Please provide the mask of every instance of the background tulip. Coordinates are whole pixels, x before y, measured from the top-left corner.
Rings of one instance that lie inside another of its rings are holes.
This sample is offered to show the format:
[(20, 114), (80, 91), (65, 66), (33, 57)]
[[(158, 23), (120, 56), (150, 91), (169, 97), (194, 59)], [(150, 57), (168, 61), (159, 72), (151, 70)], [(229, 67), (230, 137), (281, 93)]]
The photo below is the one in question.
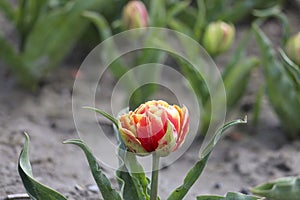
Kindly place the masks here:
[(299, 66), (300, 66), (300, 31), (299, 33), (293, 36), (287, 41), (286, 48), (286, 52), (287, 56)]
[(217, 21), (219, 22), (214, 22), (208, 25), (204, 34), (203, 43), (204, 46), (210, 55), (216, 55), (228, 50), (232, 43), (235, 33), (235, 29), (233, 25), (231, 24), (226, 23), (222, 21)]
[(188, 131), (189, 121), (189, 116), (187, 108), (184, 105), (181, 109), (178, 105), (170, 105), (164, 101), (158, 100), (160, 101), (149, 101), (139, 106), (136, 110), (120, 116), (118, 123), (120, 134), (124, 143), (129, 150), (140, 155), (147, 155), (152, 152), (156, 152), (160, 156), (166, 156), (173, 151), (180, 147), (184, 141), (186, 135)]
[(124, 7), (123, 14), (123, 20), (124, 26), (128, 29), (139, 28), (146, 27), (148, 24), (148, 13), (146, 8), (142, 1), (131, 1)]

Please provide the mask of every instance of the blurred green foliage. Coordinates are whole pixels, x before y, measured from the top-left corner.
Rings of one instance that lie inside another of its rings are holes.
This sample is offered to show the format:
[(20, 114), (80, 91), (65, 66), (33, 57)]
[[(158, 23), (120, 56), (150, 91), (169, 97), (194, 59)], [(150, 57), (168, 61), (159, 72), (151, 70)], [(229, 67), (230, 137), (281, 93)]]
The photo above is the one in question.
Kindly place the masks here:
[[(127, 29), (122, 23), (122, 10), (129, 0), (84, 0), (19, 0), (17, 6), (6, 0), (0, 0), (0, 11), (15, 28), (18, 38), (17, 47), (9, 41), (0, 28), (0, 58), (16, 75), (21, 84), (31, 89), (35, 89), (38, 83), (66, 57), (76, 42), (83, 38), (83, 40), (93, 40), (89, 43), (94, 44)], [(148, 10), (149, 26), (158, 27), (166, 27), (186, 34), (202, 44), (204, 33), (210, 23), (221, 20), (229, 23), (248, 22), (256, 17), (265, 18), (280, 12), (279, 6), (284, 4), (286, 0), (264, 0), (247, 0), (243, 1), (233, 0), (143, 0)], [(286, 131), (296, 136), (300, 128), (296, 125), (293, 107), (288, 105), (299, 105), (299, 99), (293, 99), (298, 95), (291, 96), (292, 102), (287, 98), (282, 99), (279, 103), (277, 90), (288, 82), (291, 87), (296, 88), (298, 83), (292, 82), (295, 80), (285, 66), (292, 62), (285, 62), (288, 58), (284, 55), (282, 60), (278, 60), (273, 53), (262, 53), (262, 61), (264, 68), (267, 82), (266, 87), (272, 104), (279, 117), (282, 121)], [(227, 95), (227, 105), (229, 109), (235, 106), (243, 95), (247, 86), (251, 72), (261, 62), (255, 57), (250, 57), (245, 54), (249, 36), (246, 36), (237, 49), (228, 63), (224, 63), (224, 70), (222, 74)], [(203, 132), (211, 121), (210, 116), (210, 96), (201, 75), (196, 72), (185, 62), (179, 59), (178, 64), (182, 72), (190, 82), (197, 94), (203, 108)], [(136, 66), (148, 63), (160, 63), (165, 57), (165, 52), (149, 49), (140, 52), (132, 66)], [(149, 84), (135, 91), (131, 98), (130, 103), (132, 109), (146, 100), (154, 93), (156, 88), (155, 84)], [(121, 59), (116, 59), (109, 68), (117, 80), (130, 69), (124, 64)], [(283, 23), (284, 28), (283, 43), (285, 43), (289, 35), (289, 26), (286, 19), (281, 15), (276, 15)], [(276, 66), (279, 66), (285, 75), (284, 81), (276, 81), (274, 85)], [(92, 34), (91, 23), (98, 29), (98, 37), (90, 39)], [(269, 43), (260, 46), (263, 52), (272, 51)], [(257, 40), (267, 41), (266, 37), (256, 31)], [(109, 44), (106, 49), (114, 56), (114, 44)], [(261, 87), (256, 98), (260, 101), (264, 87)], [(255, 108), (255, 115), (258, 116), (260, 102)], [(135, 83), (132, 78), (128, 87), (133, 87)], [(254, 9), (265, 9), (260, 12)], [(157, 72), (153, 72), (153, 76), (157, 76)], [(295, 89), (295, 94), (299, 94), (299, 91)], [(217, 55), (211, 55), (214, 59)]]
[(273, 200), (295, 200), (299, 199), (300, 195), (300, 179), (297, 177), (284, 177), (276, 180), (265, 183), (255, 187), (251, 189), (251, 192), (257, 195)]
[(82, 16), (83, 11), (88, 10), (95, 10), (104, 14), (109, 17), (118, 9), (122, 8), (122, 2), (126, 3), (126, 1), (121, 1), (115, 0), (116, 3), (114, 4), (107, 0), (87, 0), (83, 1), (79, 0), (19, 0), (18, 5), (14, 5), (10, 2), (6, 0), (1, 0), (0, 9), (8, 21), (16, 28), (19, 43), (17, 47), (7, 41), (6, 36), (0, 32), (0, 59), (5, 62), (16, 75), (21, 84), (31, 89), (35, 89), (37, 82), (43, 78), (46, 74), (54, 68), (63, 60), (75, 43), (87, 29), (89, 21)]
[(300, 131), (300, 126), (299, 122), (300, 114), (300, 89), (299, 85), (300, 81), (300, 71), (298, 67), (281, 51), (282, 60), (280, 60), (275, 56), (275, 52), (272, 48), (269, 40), (265, 34), (256, 26), (254, 25), (256, 36), (261, 49), (262, 55), (262, 61), (266, 82), (266, 87), (270, 102), (271, 103), (281, 122), (283, 128), (287, 133), (290, 138), (294, 138), (299, 137)]
[[(8, 38), (0, 32), (0, 59), (5, 62), (16, 75), (22, 84), (32, 89), (36, 88), (36, 83), (40, 80), (63, 60), (70, 51), (74, 44), (80, 39), (82, 35), (89, 35), (91, 30), (88, 27), (89, 22), (86, 18), (82, 16), (85, 11), (94, 11), (102, 17), (107, 26), (106, 29), (102, 24), (100, 28), (101, 32), (101, 40), (106, 38), (123, 30), (121, 19), (123, 7), (129, 0), (113, 0), (113, 2), (106, 0), (88, 0), (84, 1), (76, 0), (19, 0), (17, 6), (6, 0), (0, 1), (0, 10), (3, 14), (14, 27), (18, 34), (18, 48), (6, 40)], [(173, 0), (143, 0), (149, 11), (150, 26), (161, 27), (168, 27), (189, 35), (198, 41), (200, 41), (203, 31), (208, 23), (217, 20), (223, 20), (233, 22), (239, 21), (250, 14), (254, 8), (264, 8), (276, 4), (282, 4), (285, 0), (269, 1), (271, 0), (262, 1), (254, 0), (256, 1), (210, 0), (185, 1)], [(152, 56), (153, 59), (158, 56)]]
[(256, 11), (256, 15), (261, 17), (253, 23), (253, 28), (259, 48), (260, 48), (261, 54), (262, 66), (265, 78), (265, 88), (271, 104), (281, 123), (282, 128), (290, 139), (294, 139), (300, 136), (300, 126), (299, 122), (300, 114), (300, 68), (286, 55), (284, 51), (280, 49), (279, 52), (280, 57), (277, 55), (279, 50), (275, 50), (270, 40), (264, 32), (260, 28), (266, 20), (271, 17), (277, 19), (281, 22), (283, 29), (282, 42), (281, 44), (283, 48), (290, 36), (290, 26), (286, 17), (277, 6), (267, 10)]

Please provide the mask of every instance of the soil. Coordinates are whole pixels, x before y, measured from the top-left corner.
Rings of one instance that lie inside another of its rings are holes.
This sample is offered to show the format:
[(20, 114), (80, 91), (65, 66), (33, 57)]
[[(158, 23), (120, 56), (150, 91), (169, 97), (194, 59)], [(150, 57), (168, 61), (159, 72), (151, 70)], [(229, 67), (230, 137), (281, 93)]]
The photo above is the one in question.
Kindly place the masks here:
[[(62, 141), (72, 138), (78, 138), (72, 115), (72, 90), (74, 78), (73, 71), (80, 65), (80, 61), (76, 62), (66, 62), (49, 76), (39, 90), (33, 93), (22, 88), (17, 84), (13, 75), (7, 71), (6, 67), (1, 62), (0, 75), (0, 125), (1, 129), (0, 138), (0, 199), (5, 199), (7, 195), (25, 192), (17, 170), (18, 157), (24, 142), (24, 131), (28, 132), (31, 138), (30, 155), (34, 176), (43, 183), (63, 193), (71, 199), (101, 199), (101, 195), (96, 189), (85, 158), (81, 150), (71, 145), (63, 145)], [(253, 74), (247, 93), (241, 102), (229, 116), (227, 120), (242, 117), (247, 114), (250, 120), (247, 125), (235, 127), (229, 130), (226, 137), (222, 139), (215, 149), (202, 176), (185, 198), (192, 199), (201, 194), (218, 194), (223, 195), (228, 191), (248, 193), (250, 188), (263, 182), (286, 176), (300, 176), (300, 140), (289, 141), (281, 128), (280, 123), (270, 106), (267, 97), (263, 97), (262, 109), (258, 124), (254, 125), (251, 120), (253, 103), (258, 85), (263, 80), (261, 72), (258, 68)], [(193, 165), (197, 161), (199, 149), (201, 145), (201, 139), (197, 139), (186, 153), (172, 165), (161, 170), (159, 179), (160, 183), (159, 192), (161, 199), (166, 199), (167, 195), (183, 181), (184, 175)], [(279, 22), (272, 20), (267, 22), (263, 28), (276, 46), (280, 45), (281, 32)], [(299, 15), (296, 10), (289, 8), (288, 16), (293, 32), (298, 32), (296, 28), (300, 27)], [(247, 27), (240, 24), (237, 28), (237, 42), (241, 39)], [(217, 59), (217, 65), (221, 66), (233, 51)], [(104, 107), (109, 104), (109, 98), (104, 96), (97, 106)], [(260, 54), (254, 43), (249, 46), (249, 54)], [(108, 177), (114, 181), (114, 170), (103, 167)], [(107, 90), (112, 87), (114, 81), (109, 75), (106, 80)], [(108, 124), (104, 124), (108, 134), (112, 133), (112, 127)]]

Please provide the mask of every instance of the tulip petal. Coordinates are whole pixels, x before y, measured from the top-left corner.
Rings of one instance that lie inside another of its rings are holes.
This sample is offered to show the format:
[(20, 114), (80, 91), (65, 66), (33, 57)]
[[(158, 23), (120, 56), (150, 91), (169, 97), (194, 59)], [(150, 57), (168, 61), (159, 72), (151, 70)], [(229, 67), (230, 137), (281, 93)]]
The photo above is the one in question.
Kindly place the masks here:
[(147, 155), (149, 154), (142, 146), (140, 141), (128, 130), (124, 128), (120, 128), (119, 131), (122, 139), (124, 143), (128, 150), (139, 155)]
[(189, 115), (188, 110), (183, 104), (182, 113), (182, 123), (181, 127), (182, 126), (177, 139), (175, 149), (174, 147), (174, 151), (180, 147), (184, 141), (189, 130)]
[(119, 121), (120, 123), (119, 127), (122, 127), (132, 132), (132, 133), (136, 133), (136, 129), (133, 119), (132, 121), (131, 113), (127, 114), (125, 114), (119, 117)]
[(156, 152), (158, 156), (163, 157), (164, 157), (170, 154), (173, 150), (176, 144), (177, 136), (175, 128), (171, 122), (169, 121), (168, 120), (167, 130), (165, 136), (160, 139), (158, 143), (158, 147), (156, 148)]
[(169, 106), (167, 110), (168, 116), (168, 118), (170, 121), (174, 126), (178, 134), (180, 131), (181, 117), (179, 111), (177, 110), (181, 108), (175, 108), (179, 106)]
[(158, 145), (158, 141), (163, 137), (167, 128), (167, 116), (165, 112), (162, 112), (161, 116), (159, 116), (155, 115), (150, 112), (146, 112), (147, 116), (144, 116), (146, 121), (145, 124), (143, 121), (145, 120), (141, 120), (143, 123), (138, 123), (137, 126), (137, 137), (141, 143), (144, 148), (149, 152), (155, 151)]

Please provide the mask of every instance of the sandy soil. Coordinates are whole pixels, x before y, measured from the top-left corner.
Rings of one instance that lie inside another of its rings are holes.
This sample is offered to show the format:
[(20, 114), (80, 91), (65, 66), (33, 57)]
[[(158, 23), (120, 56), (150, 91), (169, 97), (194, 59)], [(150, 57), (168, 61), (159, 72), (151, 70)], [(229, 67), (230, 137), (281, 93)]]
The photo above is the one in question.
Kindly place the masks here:
[[(19, 87), (12, 75), (1, 65), (0, 72), (0, 125), (1, 129), (0, 138), (0, 199), (4, 199), (7, 195), (17, 193), (25, 193), (24, 189), (17, 171), (17, 160), (24, 141), (23, 131), (28, 132), (31, 138), (31, 161), (35, 177), (40, 181), (67, 195), (71, 199), (101, 199), (101, 195), (95, 190), (94, 182), (92, 178), (83, 153), (75, 146), (61, 144), (64, 140), (78, 137), (72, 115), (71, 100), (74, 77), (71, 72), (79, 65), (67, 63), (50, 75), (44, 85), (36, 93), (31, 93)], [(249, 192), (249, 188), (263, 182), (284, 176), (300, 176), (300, 141), (288, 141), (281, 129), (277, 118), (270, 108), (267, 97), (264, 97), (259, 124), (255, 127), (250, 121), (247, 125), (231, 129), (226, 136), (217, 146), (202, 176), (185, 199), (193, 199), (200, 194), (218, 194), (222, 195), (229, 191)], [(193, 143), (192, 147), (178, 160), (172, 165), (162, 170), (160, 174), (160, 184), (159, 193), (162, 199), (166, 198), (168, 193), (181, 183), (185, 172), (197, 161), (198, 153), (201, 143), (200, 139)], [(258, 69), (253, 75), (247, 94), (243, 99), (241, 103), (228, 118), (234, 118), (243, 116), (247, 113), (251, 117), (251, 110), (254, 98), (254, 92), (257, 87), (257, 82), (261, 81), (261, 73)], [(275, 45), (279, 45), (280, 27), (276, 21), (271, 21), (263, 27), (268, 33)], [(299, 31), (295, 28), (300, 27), (299, 15), (294, 12), (289, 12), (288, 16), (294, 32)], [(103, 98), (98, 107), (105, 107), (109, 102), (108, 96)], [(244, 32), (244, 25), (239, 25), (238, 29), (238, 40)], [(104, 168), (109, 177), (113, 180), (114, 171)], [(108, 77), (106, 82), (108, 89), (113, 83), (112, 77)], [(249, 53), (257, 53), (257, 47), (250, 45)], [(220, 67), (223, 61), (227, 59), (226, 55), (216, 61)], [(112, 126), (104, 125), (108, 132), (112, 134)]]

